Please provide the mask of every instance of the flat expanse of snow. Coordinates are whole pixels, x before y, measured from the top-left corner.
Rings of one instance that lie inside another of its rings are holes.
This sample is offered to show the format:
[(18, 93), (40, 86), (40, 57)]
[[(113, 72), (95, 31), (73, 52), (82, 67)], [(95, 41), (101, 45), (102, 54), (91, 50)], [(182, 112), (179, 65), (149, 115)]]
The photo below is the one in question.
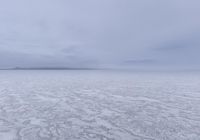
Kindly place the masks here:
[(0, 140), (200, 140), (200, 73), (149, 73), (110, 71), (105, 72), (101, 71), (0, 71)]

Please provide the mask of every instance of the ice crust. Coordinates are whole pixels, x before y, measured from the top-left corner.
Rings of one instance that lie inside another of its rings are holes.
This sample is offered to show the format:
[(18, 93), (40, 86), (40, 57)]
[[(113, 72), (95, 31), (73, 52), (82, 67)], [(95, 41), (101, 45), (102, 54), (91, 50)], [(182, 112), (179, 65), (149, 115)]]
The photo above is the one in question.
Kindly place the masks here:
[(58, 71), (0, 71), (0, 140), (200, 140), (200, 73), (161, 73), (131, 72), (77, 71)]

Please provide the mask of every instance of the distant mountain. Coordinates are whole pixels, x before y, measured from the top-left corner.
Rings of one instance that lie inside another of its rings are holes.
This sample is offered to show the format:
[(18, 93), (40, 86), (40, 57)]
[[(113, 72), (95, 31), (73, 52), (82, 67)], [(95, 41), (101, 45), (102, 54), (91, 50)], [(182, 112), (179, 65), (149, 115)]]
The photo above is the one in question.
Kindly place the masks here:
[(1, 70), (97, 70), (97, 68), (81, 68), (75, 67), (77, 68), (69, 67), (17, 67), (13, 68), (4, 68), (0, 69)]

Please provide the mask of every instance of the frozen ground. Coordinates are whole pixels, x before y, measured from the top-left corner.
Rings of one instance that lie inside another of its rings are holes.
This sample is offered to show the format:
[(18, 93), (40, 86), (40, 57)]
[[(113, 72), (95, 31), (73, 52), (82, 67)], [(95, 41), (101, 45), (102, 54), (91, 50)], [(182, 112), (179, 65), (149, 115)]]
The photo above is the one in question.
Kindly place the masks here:
[(124, 72), (80, 71), (0, 71), (0, 140), (200, 140), (200, 74), (196, 73), (148, 73)]

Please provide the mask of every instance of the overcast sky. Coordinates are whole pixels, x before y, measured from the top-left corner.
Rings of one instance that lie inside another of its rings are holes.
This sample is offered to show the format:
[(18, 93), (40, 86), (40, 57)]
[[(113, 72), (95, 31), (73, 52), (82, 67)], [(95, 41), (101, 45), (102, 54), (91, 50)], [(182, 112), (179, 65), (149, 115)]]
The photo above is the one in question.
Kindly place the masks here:
[(181, 67), (198, 68), (200, 65), (200, 7), (200, 0), (0, 0), (0, 67), (22, 67), (49, 66), (54, 67), (58, 66), (81, 67), (130, 67), (138, 67), (142, 66), (149, 67)]

